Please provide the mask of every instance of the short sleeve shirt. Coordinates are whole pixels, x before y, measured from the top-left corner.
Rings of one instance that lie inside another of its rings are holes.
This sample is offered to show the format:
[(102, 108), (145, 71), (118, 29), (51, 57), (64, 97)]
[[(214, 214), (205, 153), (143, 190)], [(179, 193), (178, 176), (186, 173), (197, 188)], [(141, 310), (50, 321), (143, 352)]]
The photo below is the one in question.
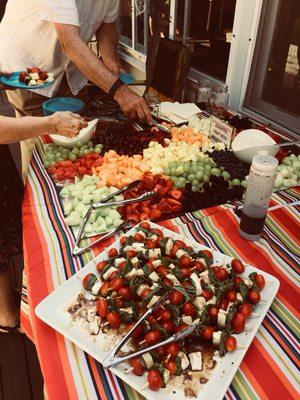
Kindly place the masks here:
[(84, 42), (88, 43), (92, 38), (102, 23), (111, 23), (115, 21), (118, 14), (119, 0), (8, 0), (5, 13), (0, 26), (0, 72), (11, 72), (23, 70), (31, 66), (38, 66), (43, 70), (54, 73), (55, 79), (54, 84), (44, 89), (35, 90), (35, 92), (51, 98), (57, 92), (62, 78), (65, 73), (72, 93), (76, 95), (87, 83), (87, 79), (67, 57), (63, 52), (54, 27), (53, 23), (74, 25), (80, 27), (80, 35)]

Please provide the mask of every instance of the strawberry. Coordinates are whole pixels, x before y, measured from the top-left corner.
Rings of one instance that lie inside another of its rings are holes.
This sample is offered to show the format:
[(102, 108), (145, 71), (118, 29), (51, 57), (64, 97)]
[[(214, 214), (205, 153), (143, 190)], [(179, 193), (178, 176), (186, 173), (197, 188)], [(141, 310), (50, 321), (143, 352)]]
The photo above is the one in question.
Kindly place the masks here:
[(150, 214), (150, 220), (156, 220), (160, 218), (162, 214), (162, 212), (157, 208), (152, 208)]
[(29, 75), (25, 72), (21, 72), (19, 75), (19, 81), (25, 83), (26, 80), (28, 76)]
[(174, 189), (170, 191), (169, 195), (174, 199), (180, 201), (180, 200), (182, 197), (183, 193), (182, 191), (177, 189)]
[(169, 213), (173, 210), (172, 209), (169, 203), (164, 199), (162, 199), (158, 204), (158, 209), (163, 213)]

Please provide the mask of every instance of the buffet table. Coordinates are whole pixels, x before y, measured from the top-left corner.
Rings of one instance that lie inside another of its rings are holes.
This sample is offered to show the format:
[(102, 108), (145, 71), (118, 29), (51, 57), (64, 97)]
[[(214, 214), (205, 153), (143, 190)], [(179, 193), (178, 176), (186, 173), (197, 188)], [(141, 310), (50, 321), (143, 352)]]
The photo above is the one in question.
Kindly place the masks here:
[[(297, 372), (299, 344), (297, 343), (299, 310), (299, 305), (297, 268), (300, 260), (299, 207), (285, 208), (271, 212), (268, 216), (263, 236), (258, 242), (253, 243), (243, 240), (237, 232), (239, 219), (231, 206), (219, 206), (163, 222), (163, 225), (188, 237), (259, 268), (277, 277), (282, 282), (277, 296), (226, 395), (226, 399), (296, 399), (299, 382)], [(87, 399), (137, 399), (142, 398), (108, 370), (104, 370), (98, 362), (37, 318), (34, 311), (37, 304), (89, 261), (95, 255), (111, 242), (109, 241), (80, 257), (72, 257), (72, 250), (75, 240), (73, 233), (65, 224), (62, 208), (55, 185), (45, 169), (38, 148), (33, 155), (26, 188), (23, 207), (24, 245), (25, 269), (21, 316), (22, 326), (28, 337), (32, 339), (36, 346), (44, 378), (46, 395), (50, 400)], [(272, 205), (298, 200), (300, 196), (299, 188), (275, 193), (272, 198)]]

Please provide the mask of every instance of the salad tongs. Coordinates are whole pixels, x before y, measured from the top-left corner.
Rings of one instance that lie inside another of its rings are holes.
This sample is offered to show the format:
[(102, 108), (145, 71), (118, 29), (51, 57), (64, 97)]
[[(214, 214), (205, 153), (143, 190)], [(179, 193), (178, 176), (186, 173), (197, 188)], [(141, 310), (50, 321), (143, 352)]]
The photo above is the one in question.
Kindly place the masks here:
[[(147, 311), (132, 327), (120, 341), (116, 346), (105, 358), (102, 362), (102, 366), (105, 368), (110, 368), (133, 358), (139, 356), (156, 349), (157, 348), (171, 343), (176, 342), (193, 333), (198, 326), (200, 323), (196, 323), (164, 340), (147, 347), (131, 353), (123, 355), (118, 356), (117, 354), (128, 340), (130, 339), (131, 335), (136, 328), (154, 311), (159, 307), (167, 300), (169, 294), (169, 290), (150, 308)], [(174, 286), (173, 289), (177, 289)]]
[(76, 239), (72, 254), (75, 256), (82, 254), (90, 248), (99, 243), (107, 239), (115, 234), (120, 231), (130, 227), (130, 224), (126, 222), (123, 222), (113, 230), (109, 232), (97, 240), (89, 244), (82, 248), (79, 245), (83, 235), (85, 227), (88, 221), (93, 210), (97, 210), (104, 207), (113, 206), (119, 206), (132, 203), (145, 201), (155, 196), (157, 192), (151, 191), (147, 192), (135, 198), (110, 202), (108, 201), (117, 195), (122, 193), (127, 190), (131, 189), (141, 181), (136, 181), (126, 187), (115, 192), (106, 197), (99, 202), (92, 204), (89, 208), (81, 222), (79, 227), (79, 231)]

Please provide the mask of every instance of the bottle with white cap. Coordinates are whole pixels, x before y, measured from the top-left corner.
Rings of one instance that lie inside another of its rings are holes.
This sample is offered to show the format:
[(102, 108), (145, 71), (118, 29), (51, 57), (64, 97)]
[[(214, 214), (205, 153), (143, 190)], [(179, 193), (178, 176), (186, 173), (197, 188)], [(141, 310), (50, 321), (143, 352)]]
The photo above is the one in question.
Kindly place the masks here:
[(260, 151), (253, 159), (250, 171), (247, 188), (240, 224), (240, 228), (239, 231), (241, 236), (246, 239), (252, 241), (258, 240), (261, 236), (263, 229), (275, 180), (277, 173), (278, 160), (270, 155), (265, 151)]

